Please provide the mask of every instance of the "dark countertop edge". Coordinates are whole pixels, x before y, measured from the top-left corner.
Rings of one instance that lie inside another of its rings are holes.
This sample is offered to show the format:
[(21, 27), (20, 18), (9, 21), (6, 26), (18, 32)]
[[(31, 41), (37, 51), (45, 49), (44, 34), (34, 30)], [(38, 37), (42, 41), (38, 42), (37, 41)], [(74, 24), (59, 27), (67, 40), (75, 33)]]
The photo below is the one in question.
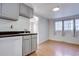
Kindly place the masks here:
[(37, 33), (20, 33), (22, 34), (17, 34), (5, 35), (0, 35), (0, 38), (11, 37), (20, 36), (24, 36), (33, 35), (37, 35)]
[(0, 35), (7, 35), (14, 34), (25, 33), (30, 33), (30, 31), (2, 31), (1, 30)]

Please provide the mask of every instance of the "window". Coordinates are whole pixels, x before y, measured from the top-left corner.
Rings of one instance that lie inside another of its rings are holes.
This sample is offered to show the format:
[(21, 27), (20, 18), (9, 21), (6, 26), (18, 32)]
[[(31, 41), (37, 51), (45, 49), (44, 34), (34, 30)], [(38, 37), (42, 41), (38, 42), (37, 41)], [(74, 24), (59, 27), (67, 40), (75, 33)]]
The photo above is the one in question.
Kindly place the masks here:
[(75, 27), (78, 32), (79, 30), (79, 19), (76, 19), (75, 22)]
[(58, 31), (62, 31), (62, 21), (59, 21), (55, 22), (55, 30)]
[(69, 21), (64, 21), (64, 30), (73, 30), (73, 20), (67, 20)]

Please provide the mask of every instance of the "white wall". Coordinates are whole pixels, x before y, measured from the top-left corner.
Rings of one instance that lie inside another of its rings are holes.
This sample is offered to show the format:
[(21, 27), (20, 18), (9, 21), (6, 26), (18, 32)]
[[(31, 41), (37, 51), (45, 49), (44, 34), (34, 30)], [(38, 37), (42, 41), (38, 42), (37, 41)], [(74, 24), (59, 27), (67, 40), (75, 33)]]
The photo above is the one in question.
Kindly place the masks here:
[(39, 43), (41, 43), (47, 40), (48, 40), (48, 20), (40, 16), (38, 16), (39, 18), (38, 26), (39, 36)]
[[(51, 18), (48, 23), (49, 23), (49, 40), (51, 40), (62, 41), (70, 43), (79, 44), (79, 37), (73, 37), (73, 33), (69, 32), (67, 33), (66, 31), (67, 35), (61, 36), (63, 35), (55, 35), (54, 32), (54, 22)], [(71, 37), (71, 35), (72, 35), (72, 36)]]
[[(17, 21), (12, 21), (8, 20), (0, 19), (0, 31), (18, 31), (26, 29), (29, 30), (30, 20), (27, 18), (20, 16), (19, 17)], [(11, 25), (13, 25), (13, 29), (11, 29)]]

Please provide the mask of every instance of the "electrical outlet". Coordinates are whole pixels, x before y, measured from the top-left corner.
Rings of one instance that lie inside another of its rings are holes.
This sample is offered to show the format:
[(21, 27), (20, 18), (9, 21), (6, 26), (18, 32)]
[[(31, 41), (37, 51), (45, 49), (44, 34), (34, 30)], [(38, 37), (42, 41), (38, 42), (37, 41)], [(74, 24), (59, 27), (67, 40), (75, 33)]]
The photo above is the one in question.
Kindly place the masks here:
[(13, 25), (11, 25), (10, 28), (13, 29)]

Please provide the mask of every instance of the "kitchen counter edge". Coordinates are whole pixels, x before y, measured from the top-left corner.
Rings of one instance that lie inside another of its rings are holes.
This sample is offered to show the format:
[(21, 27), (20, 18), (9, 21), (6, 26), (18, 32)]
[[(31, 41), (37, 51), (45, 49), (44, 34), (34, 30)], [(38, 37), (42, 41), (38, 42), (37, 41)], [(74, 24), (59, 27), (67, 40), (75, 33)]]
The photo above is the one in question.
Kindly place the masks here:
[(0, 38), (11, 37), (20, 36), (24, 36), (33, 35), (37, 35), (37, 33), (21, 33), (19, 34), (12, 34), (4, 35), (0, 35)]

